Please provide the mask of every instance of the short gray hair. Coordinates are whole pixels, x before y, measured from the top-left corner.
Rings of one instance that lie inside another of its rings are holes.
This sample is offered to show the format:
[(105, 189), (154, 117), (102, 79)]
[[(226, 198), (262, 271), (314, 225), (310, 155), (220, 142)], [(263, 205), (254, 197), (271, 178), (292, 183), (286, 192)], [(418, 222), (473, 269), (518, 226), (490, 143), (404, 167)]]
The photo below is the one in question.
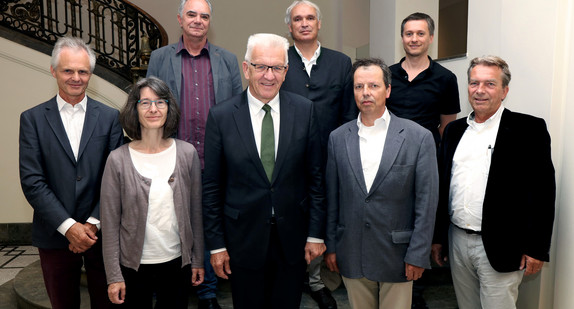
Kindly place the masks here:
[(285, 18), (285, 23), (288, 25), (292, 24), (291, 23), (291, 13), (294, 7), (300, 4), (305, 4), (310, 6), (314, 8), (316, 12), (317, 18), (320, 21), (322, 17), (321, 12), (318, 6), (314, 3), (310, 1), (306, 0), (296, 0), (287, 8)]
[(85, 50), (89, 57), (90, 68), (90, 72), (93, 73), (96, 63), (96, 56), (93, 50), (81, 39), (76, 37), (67, 36), (59, 38), (55, 44), (54, 48), (52, 52), (51, 64), (52, 68), (56, 69), (58, 67), (61, 53), (63, 48), (68, 48), (76, 50)]
[(287, 39), (278, 35), (274, 34), (266, 33), (258, 33), (250, 36), (247, 43), (247, 48), (245, 56), (245, 61), (250, 62), (252, 57), (253, 50), (255, 46), (272, 47), (277, 47), (282, 48), (285, 52), (285, 65), (289, 64), (288, 63), (288, 53), (289, 43)]
[(468, 83), (470, 83), (470, 75), (471, 71), (474, 67), (478, 65), (491, 66), (495, 66), (501, 69), (502, 73), (502, 86), (505, 87), (509, 85), (511, 78), (511, 73), (508, 65), (501, 57), (490, 55), (486, 55), (488, 56), (477, 57), (471, 60), (467, 73), (468, 79)]
[[(190, 0), (181, 0), (178, 12), (178, 13), (181, 17), (183, 14), (183, 10), (186, 2)], [(210, 1), (211, 0), (204, 0), (208, 5), (210, 12), (211, 15), (212, 13), (212, 5)]]

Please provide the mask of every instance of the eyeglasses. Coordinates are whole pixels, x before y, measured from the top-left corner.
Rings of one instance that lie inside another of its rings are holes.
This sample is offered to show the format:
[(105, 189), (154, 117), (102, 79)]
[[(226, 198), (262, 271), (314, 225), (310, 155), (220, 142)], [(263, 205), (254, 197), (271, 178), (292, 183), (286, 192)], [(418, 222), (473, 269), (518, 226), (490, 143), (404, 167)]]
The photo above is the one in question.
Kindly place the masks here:
[(146, 110), (151, 108), (152, 104), (155, 103), (157, 109), (163, 109), (167, 107), (168, 101), (167, 99), (151, 100), (146, 99), (142, 100), (138, 100), (139, 105), (142, 109)]
[(271, 66), (263, 64), (254, 64), (250, 62), (250, 66), (251, 64), (254, 68), (255, 72), (260, 73), (265, 73), (270, 69), (275, 73), (279, 74), (284, 72), (287, 68), (287, 66), (281, 66), (277, 65), (275, 66)]

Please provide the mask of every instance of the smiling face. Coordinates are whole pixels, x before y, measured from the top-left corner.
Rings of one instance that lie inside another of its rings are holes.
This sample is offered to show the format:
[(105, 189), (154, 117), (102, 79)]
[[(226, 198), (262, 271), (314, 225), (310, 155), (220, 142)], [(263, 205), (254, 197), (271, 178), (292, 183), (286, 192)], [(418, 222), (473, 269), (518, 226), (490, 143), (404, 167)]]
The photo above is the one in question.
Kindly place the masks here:
[[(249, 82), (249, 91), (254, 97), (264, 103), (267, 103), (276, 96), (285, 78), (287, 70), (280, 73), (273, 72), (275, 70), (268, 69), (263, 72), (256, 72), (254, 67), (248, 62), (244, 60), (243, 65), (243, 70), (245, 77)], [(260, 64), (270, 66), (286, 66), (285, 59), (286, 54), (284, 49), (280, 47), (276, 47), (254, 46), (251, 56), (251, 63), (256, 64)]]
[(386, 99), (390, 96), (391, 88), (385, 85), (382, 69), (378, 66), (374, 65), (358, 67), (354, 74), (354, 93), (357, 106), (361, 113), (361, 122), (368, 127), (374, 125), (374, 121), (383, 116), (385, 109)]
[(60, 52), (57, 68), (50, 67), (52, 75), (56, 78), (59, 89), (59, 95), (67, 102), (73, 105), (80, 102), (84, 97), (91, 75), (91, 68), (88, 53), (82, 49), (76, 49), (65, 47)]
[(312, 42), (317, 40), (319, 31), (321, 26), (321, 21), (318, 19), (316, 11), (314, 8), (306, 4), (298, 4), (292, 9), (291, 14), (291, 19), (288, 25), (292, 37), (295, 42)]
[(475, 121), (480, 123), (485, 121), (495, 114), (501, 105), (509, 90), (509, 86), (503, 86), (502, 75), (502, 70), (497, 66), (477, 65), (470, 71), (468, 89), (468, 93), (469, 101), (475, 113)]
[[(151, 104), (149, 109), (144, 109), (138, 102), (137, 106), (138, 116), (139, 121), (142, 131), (147, 130), (161, 129), (162, 130), (167, 118), (167, 114), (168, 110), (167, 106), (158, 109), (156, 104)], [(145, 87), (140, 90), (140, 101), (143, 100), (157, 101), (157, 100), (161, 99), (150, 87)]]
[(405, 23), (403, 32), (401, 35), (403, 46), (405, 53), (409, 56), (415, 57), (420, 56), (427, 56), (429, 47), (433, 40), (434, 35), (430, 35), (428, 27), (426, 20), (412, 20)]
[(188, 0), (184, 6), (181, 15), (178, 14), (178, 22), (183, 31), (184, 38), (194, 40), (202, 40), (206, 39), (208, 30), (209, 30), (211, 13), (207, 2), (203, 0)]

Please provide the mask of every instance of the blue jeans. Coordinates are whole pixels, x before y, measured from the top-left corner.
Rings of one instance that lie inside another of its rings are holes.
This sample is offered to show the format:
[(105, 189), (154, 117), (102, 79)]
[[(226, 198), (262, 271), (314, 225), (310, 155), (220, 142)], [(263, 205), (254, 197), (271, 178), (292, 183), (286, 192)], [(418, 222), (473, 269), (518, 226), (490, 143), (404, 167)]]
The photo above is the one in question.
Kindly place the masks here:
[(204, 254), (204, 267), (205, 271), (204, 280), (202, 284), (197, 287), (196, 292), (199, 299), (209, 299), (216, 298), (217, 286), (218, 281), (210, 262), (210, 251), (205, 249)]

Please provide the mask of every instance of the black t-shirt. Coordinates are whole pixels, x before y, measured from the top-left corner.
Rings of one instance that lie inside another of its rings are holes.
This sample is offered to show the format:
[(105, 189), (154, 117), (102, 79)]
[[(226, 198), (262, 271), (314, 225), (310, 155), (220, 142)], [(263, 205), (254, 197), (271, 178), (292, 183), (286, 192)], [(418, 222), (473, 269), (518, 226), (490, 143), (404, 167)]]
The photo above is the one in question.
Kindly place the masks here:
[(408, 75), (401, 65), (405, 58), (401, 59), (399, 63), (390, 66), (392, 77), (391, 94), (385, 105), (397, 116), (415, 121), (432, 132), (437, 146), (440, 141), (440, 136), (438, 131), (438, 127), (440, 123), (440, 115), (446, 115), (460, 113), (460, 104), (457, 80), (456, 76), (450, 71), (434, 61), (429, 56), (430, 63), (429, 67), (409, 82)]

